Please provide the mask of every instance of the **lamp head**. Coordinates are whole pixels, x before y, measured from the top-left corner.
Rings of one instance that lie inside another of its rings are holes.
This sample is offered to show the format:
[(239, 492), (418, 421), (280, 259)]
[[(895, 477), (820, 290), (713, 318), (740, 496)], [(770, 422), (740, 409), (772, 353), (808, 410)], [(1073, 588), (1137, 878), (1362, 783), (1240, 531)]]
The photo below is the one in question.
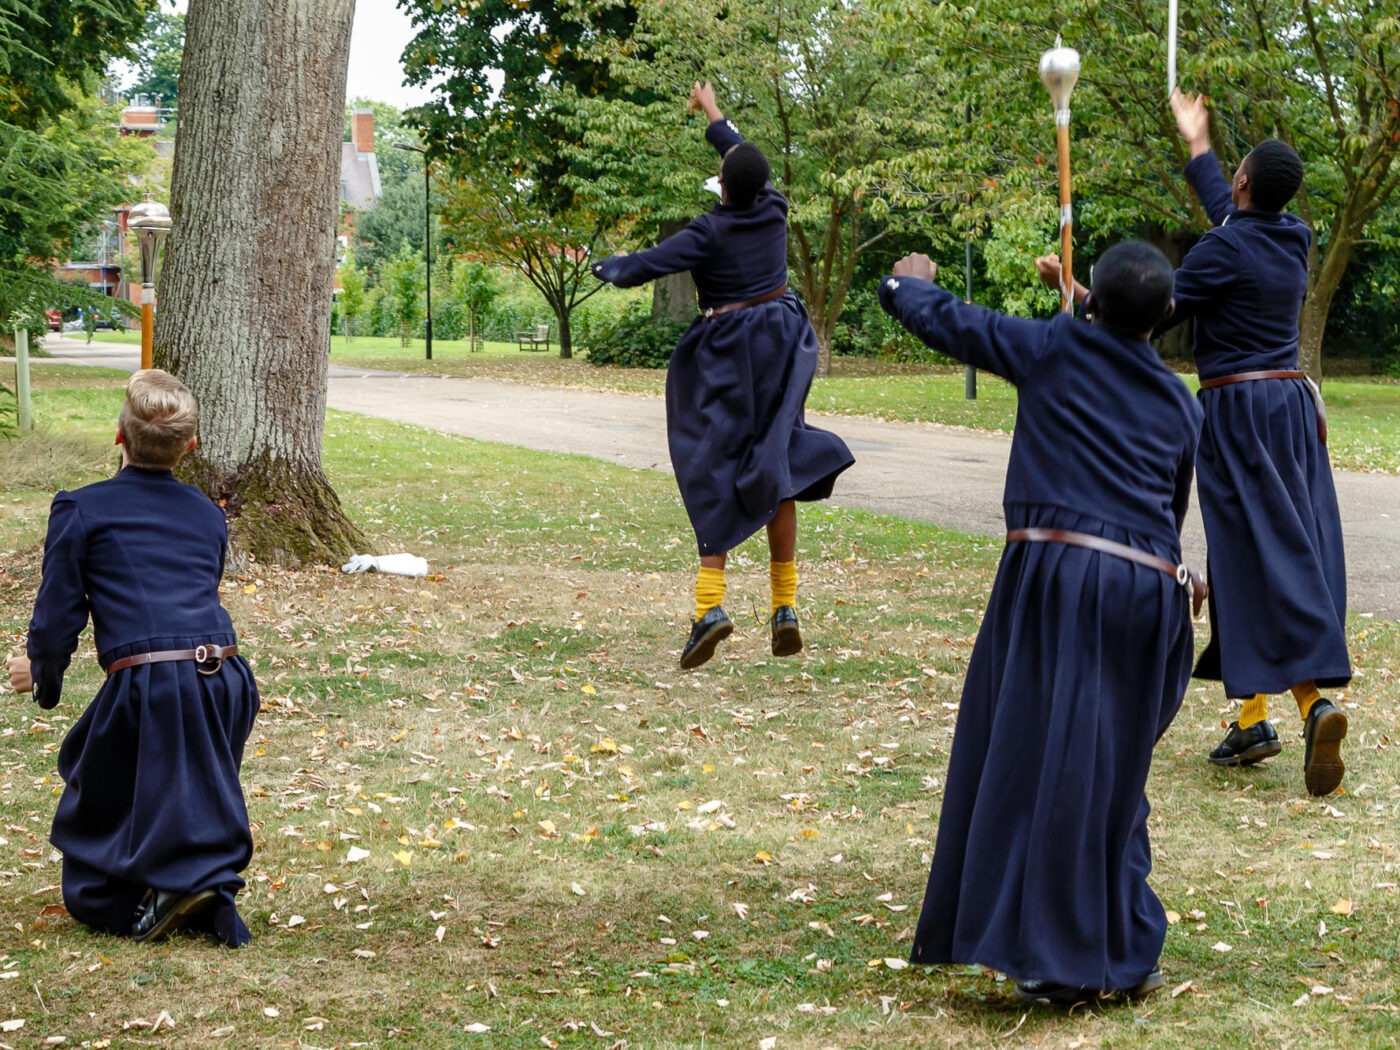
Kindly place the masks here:
[(1040, 77), (1051, 97), (1056, 114), (1068, 113), (1071, 94), (1080, 73), (1080, 56), (1074, 48), (1062, 47), (1058, 36), (1056, 46), (1042, 54), (1039, 66)]

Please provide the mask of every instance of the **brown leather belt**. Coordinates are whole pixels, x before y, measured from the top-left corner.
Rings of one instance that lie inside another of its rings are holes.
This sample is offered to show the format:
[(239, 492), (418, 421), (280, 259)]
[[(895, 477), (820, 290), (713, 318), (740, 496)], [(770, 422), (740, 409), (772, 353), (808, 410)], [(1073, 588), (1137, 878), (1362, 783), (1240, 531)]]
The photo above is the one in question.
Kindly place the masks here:
[(1327, 443), (1327, 428), (1325, 407), (1320, 391), (1315, 384), (1304, 372), (1297, 370), (1259, 370), (1232, 374), (1199, 381), (1200, 389), (1205, 390), (1242, 382), (1273, 379), (1302, 379), (1307, 383), (1314, 400), (1317, 413), (1319, 440), (1324, 447)]
[(1167, 560), (1129, 546), (1098, 536), (1067, 530), (1040, 528), (1022, 528), (1007, 531), (1006, 538), (1008, 544), (1019, 542), (1052, 542), (1081, 547), (1112, 555), (1165, 573), (1191, 592), (1193, 618), (1198, 615), (1208, 593), (1207, 583), (1201, 574), (1183, 564), (1174, 565)]
[[(107, 677), (124, 668), (156, 663), (186, 660), (192, 660), (198, 665), (196, 669), (202, 674), (209, 675), (217, 673), (225, 659), (240, 652), (237, 645), (222, 646), (210, 644), (205, 644), (192, 649), (149, 652), (125, 657), (114, 661), (106, 668)], [(214, 666), (206, 670), (202, 665), (214, 662)]]
[(703, 309), (701, 316), (704, 321), (709, 321), (722, 314), (752, 307), (779, 298), (789, 290), (785, 283), (778, 288), (761, 296), (748, 300), (720, 305)]

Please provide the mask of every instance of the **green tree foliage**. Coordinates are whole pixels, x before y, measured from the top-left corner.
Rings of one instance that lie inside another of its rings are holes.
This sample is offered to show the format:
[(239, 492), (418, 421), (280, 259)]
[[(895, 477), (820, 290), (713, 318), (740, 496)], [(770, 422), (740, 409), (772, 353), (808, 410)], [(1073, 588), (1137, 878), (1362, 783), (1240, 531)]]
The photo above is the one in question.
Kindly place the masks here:
[[(917, 23), (908, 30), (938, 44), (944, 60), (963, 72), (952, 97), (971, 106), (975, 117), (966, 136), (951, 145), (990, 178), (1023, 182), (1054, 200), (1054, 132), (1050, 104), (1036, 76), (1036, 60), (1058, 32), (1082, 54), (1083, 70), (1072, 101), (1077, 240), (1092, 251), (1124, 236), (1146, 236), (1177, 252), (1209, 224), (1180, 174), (1188, 156), (1166, 103), (1165, 4), (1127, 5), (1096, 0), (1060, 12), (1018, 0), (982, 0), (968, 6), (925, 5), (909, 9)], [(1400, 182), (1400, 85), (1393, 42), (1400, 36), (1400, 6), (1393, 0), (1303, 0), (1279, 5), (1252, 1), (1241, 5), (1182, 5), (1179, 55), (1182, 87), (1207, 94), (1213, 107), (1213, 142), (1229, 174), (1257, 140), (1276, 136), (1295, 145), (1309, 167), (1306, 185), (1294, 207), (1317, 231), (1308, 295), (1300, 322), (1304, 365), (1317, 372), (1328, 309), (1353, 251)], [(935, 143), (905, 159), (904, 167), (915, 184), (933, 185), (946, 173), (949, 156)], [(983, 222), (993, 214), (996, 194), (984, 201)]]
[(383, 267), (379, 289), (383, 309), (397, 327), (402, 346), (407, 347), (411, 336), (416, 330), (424, 312), (425, 277), (423, 256), (405, 243)]
[[(424, 252), (425, 224), (425, 186), (420, 168), (409, 177), (383, 186), (383, 192), (373, 207), (359, 212), (355, 220), (355, 242), (357, 262), (378, 280), (383, 266), (406, 242), (415, 252)], [(440, 214), (444, 203), (435, 194), (432, 200), (431, 225), (435, 258), (445, 256)]]
[(128, 90), (132, 94), (143, 94), (159, 100), (163, 107), (176, 107), (178, 103), (178, 83), (185, 36), (185, 15), (181, 13), (167, 13), (154, 6), (148, 13), (141, 39), (136, 47), (136, 75)]
[(95, 90), (98, 79), (113, 59), (130, 57), (132, 41), (139, 38), (151, 0), (0, 0), (0, 122), (34, 130), (78, 104), (84, 90)]
[(862, 253), (877, 249), (899, 231), (950, 207), (956, 195), (948, 188), (906, 186), (896, 209), (884, 191), (892, 160), (947, 137), (950, 111), (930, 103), (951, 73), (929, 41), (908, 33), (907, 4), (875, 0), (840, 4), (827, 0), (737, 0), (719, 5), (701, 0), (638, 5), (636, 24), (628, 40), (599, 38), (597, 46), (627, 97), (614, 99), (579, 98), (578, 109), (587, 127), (585, 156), (595, 173), (576, 189), (620, 216), (640, 210), (671, 218), (697, 207), (699, 185), (717, 169), (717, 157), (700, 139), (697, 118), (686, 128), (683, 103), (695, 79), (713, 81), (720, 108), (771, 158), (775, 184), (792, 202), (789, 249), (791, 275), (808, 308), (822, 348), (822, 371), (828, 366), (830, 341)]
[(117, 139), (115, 115), (88, 93), (97, 89), (100, 73), (111, 58), (122, 55), (143, 24), (145, 4), (142, 0), (92, 0), (63, 4), (0, 0), (0, 318), (8, 328), (20, 324), (37, 327), (45, 307), (97, 302), (101, 297), (83, 288), (55, 281), (50, 275), (51, 260), (64, 257), (79, 228), (125, 196), (125, 175), (139, 174), (150, 150)]
[(364, 271), (357, 265), (354, 253), (347, 252), (338, 270), (341, 293), (337, 301), (340, 314), (344, 324), (344, 334), (348, 340), (353, 338), (357, 320), (364, 314), (367, 306), (366, 279)]
[(610, 91), (608, 69), (586, 46), (595, 36), (625, 36), (633, 16), (629, 5), (613, 2), (556, 3), (551, 0), (479, 0), (469, 5), (446, 5), (437, 0), (403, 0), (401, 5), (412, 12), (418, 33), (404, 53), (405, 76), (410, 84), (434, 84), (435, 100), (408, 113), (421, 128), (431, 156), (446, 165), (449, 185), (445, 213), (457, 244), (489, 260), (512, 266), (535, 286), (556, 316), (561, 357), (572, 356), (570, 313), (599, 289), (586, 264), (606, 228), (598, 212), (576, 197), (571, 177), (588, 177), (565, 146), (579, 135), (566, 121), (564, 101), (575, 93), (591, 95)]

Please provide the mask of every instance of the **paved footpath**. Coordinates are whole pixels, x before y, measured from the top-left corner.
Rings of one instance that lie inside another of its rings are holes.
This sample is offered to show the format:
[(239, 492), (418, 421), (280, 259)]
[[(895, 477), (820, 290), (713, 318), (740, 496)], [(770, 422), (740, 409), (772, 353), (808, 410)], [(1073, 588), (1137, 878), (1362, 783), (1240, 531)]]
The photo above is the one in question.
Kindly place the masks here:
[[(664, 405), (659, 397), (529, 385), (485, 379), (392, 374), (332, 365), (328, 402), (332, 408), (423, 426), (448, 433), (546, 451), (586, 455), (633, 468), (671, 471), (665, 440)], [(810, 414), (810, 422), (841, 434), (856, 455), (856, 464), (839, 479), (835, 504), (929, 522), (990, 537), (1002, 534), (1001, 497), (1010, 444), (1009, 436), (932, 425), (884, 422), (852, 417)], [(1350, 609), (1400, 620), (1400, 476), (1339, 472), (1335, 474), (1347, 548)], [(133, 348), (93, 342), (92, 347), (52, 348), (63, 359), (134, 369)], [(1205, 566), (1205, 543), (1199, 515), (1193, 504), (1183, 541), (1189, 563)]]

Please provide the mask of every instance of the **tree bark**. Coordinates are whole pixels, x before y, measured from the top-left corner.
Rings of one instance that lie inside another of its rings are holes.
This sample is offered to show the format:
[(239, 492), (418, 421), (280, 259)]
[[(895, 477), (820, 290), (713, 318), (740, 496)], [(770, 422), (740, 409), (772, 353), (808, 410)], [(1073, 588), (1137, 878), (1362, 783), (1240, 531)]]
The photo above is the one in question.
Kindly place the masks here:
[[(653, 284), (652, 316), (654, 320), (665, 320), (688, 322), (694, 317), (697, 309), (697, 291), (689, 270), (656, 278)], [(683, 229), (687, 223), (683, 220), (663, 222), (659, 232), (659, 240), (664, 240)]]
[(1299, 367), (1320, 386), (1322, 382), (1322, 353), (1323, 341), (1333, 299), (1342, 281), (1356, 241), (1334, 236), (1319, 264), (1311, 269), (1309, 287), (1299, 316)]
[(161, 306), (155, 339), (155, 362), (183, 379), (200, 401), (199, 445), (187, 468), (187, 475), (227, 509), (233, 546), (261, 560), (289, 564), (336, 561), (366, 544), (346, 515), (321, 469), (345, 85), (354, 0), (190, 0), (180, 87), (181, 111), (171, 197), (173, 225), (159, 287)]

